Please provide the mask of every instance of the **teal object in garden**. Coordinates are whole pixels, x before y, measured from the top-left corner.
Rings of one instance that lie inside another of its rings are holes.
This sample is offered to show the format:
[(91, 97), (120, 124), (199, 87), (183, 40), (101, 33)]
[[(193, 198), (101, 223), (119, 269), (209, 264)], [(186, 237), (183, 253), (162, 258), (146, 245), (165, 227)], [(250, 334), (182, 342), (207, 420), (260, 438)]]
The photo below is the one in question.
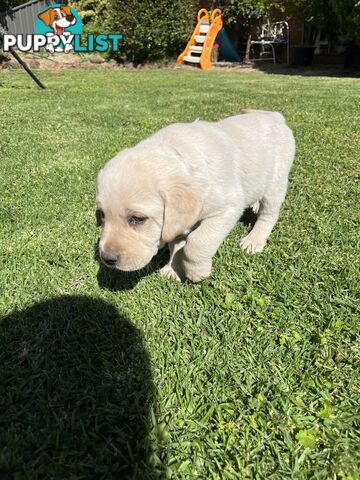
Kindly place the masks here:
[(222, 56), (225, 61), (234, 62), (242, 62), (241, 56), (237, 52), (234, 47), (229, 37), (224, 28), (222, 28), (218, 34), (216, 40), (216, 42), (219, 46), (220, 51)]

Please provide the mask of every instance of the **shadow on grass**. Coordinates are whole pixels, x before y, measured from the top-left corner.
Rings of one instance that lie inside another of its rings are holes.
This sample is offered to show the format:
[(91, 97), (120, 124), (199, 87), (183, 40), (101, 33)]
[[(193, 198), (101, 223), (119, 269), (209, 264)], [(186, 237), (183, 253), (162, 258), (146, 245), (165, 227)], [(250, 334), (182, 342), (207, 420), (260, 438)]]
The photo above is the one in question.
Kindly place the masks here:
[[(99, 267), (97, 278), (98, 284), (101, 289), (105, 289), (113, 291), (121, 291), (134, 288), (141, 279), (159, 270), (168, 262), (169, 256), (168, 248), (164, 248), (158, 252), (158, 253), (146, 267), (141, 270), (133, 272), (124, 272), (107, 267), (101, 262), (99, 254), (98, 241), (94, 246), (94, 260), (98, 263)], [(250, 231), (256, 222), (257, 216), (252, 210), (251, 208), (247, 208), (239, 220)]]
[(250, 230), (253, 228), (257, 219), (257, 215), (255, 214), (251, 208), (247, 208), (244, 212), (239, 221), (241, 223)]
[(1, 319), (0, 336), (0, 478), (93, 479), (162, 478), (162, 473), (153, 466), (156, 453), (151, 437), (149, 417), (155, 401), (155, 391), (147, 352), (140, 334), (134, 326), (114, 308), (102, 300), (75, 296), (62, 296), (40, 303)]
[(356, 64), (346, 69), (343, 65), (322, 65), (300, 66), (281, 64), (273, 64), (272, 62), (260, 61), (254, 63), (253, 66), (257, 70), (268, 74), (293, 76), (314, 77), (320, 77), (347, 78), (360, 78), (360, 73), (359, 64), (360, 57)]
[(100, 260), (98, 248), (98, 241), (94, 247), (94, 259), (99, 265), (97, 277), (98, 284), (101, 289), (105, 289), (113, 291), (121, 291), (134, 288), (141, 279), (161, 269), (167, 262), (169, 258), (168, 248), (164, 248), (158, 252), (158, 253), (146, 267), (138, 271), (132, 272), (125, 272), (106, 267)]

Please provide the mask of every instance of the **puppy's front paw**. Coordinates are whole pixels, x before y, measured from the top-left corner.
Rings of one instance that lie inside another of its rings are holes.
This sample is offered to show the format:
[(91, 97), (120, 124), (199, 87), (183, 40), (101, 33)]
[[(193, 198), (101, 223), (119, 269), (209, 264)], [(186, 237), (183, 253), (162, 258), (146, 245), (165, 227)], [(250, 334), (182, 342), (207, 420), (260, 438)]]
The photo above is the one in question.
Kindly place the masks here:
[(205, 279), (210, 276), (211, 272), (212, 263), (210, 259), (210, 261), (199, 264), (192, 262), (184, 261), (185, 276), (194, 283), (197, 283)]
[(248, 235), (243, 238), (240, 243), (241, 248), (249, 253), (255, 254), (256, 253), (260, 253), (264, 248), (266, 244), (266, 240), (259, 235), (258, 235), (253, 231), (251, 231)]
[(162, 275), (162, 276), (176, 280), (177, 282), (181, 282), (181, 278), (178, 273), (174, 270), (170, 264), (166, 264), (160, 271), (160, 275)]

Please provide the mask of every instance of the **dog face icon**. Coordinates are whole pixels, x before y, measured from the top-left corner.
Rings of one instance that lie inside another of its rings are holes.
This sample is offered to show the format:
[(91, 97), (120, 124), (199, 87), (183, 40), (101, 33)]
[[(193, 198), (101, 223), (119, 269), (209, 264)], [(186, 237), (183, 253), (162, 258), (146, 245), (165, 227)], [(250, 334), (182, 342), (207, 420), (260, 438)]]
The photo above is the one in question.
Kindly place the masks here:
[(72, 25), (76, 24), (76, 18), (72, 15), (70, 7), (64, 6), (59, 6), (61, 7), (50, 8), (37, 16), (48, 26), (53, 29), (55, 35), (62, 35), (67, 28)]

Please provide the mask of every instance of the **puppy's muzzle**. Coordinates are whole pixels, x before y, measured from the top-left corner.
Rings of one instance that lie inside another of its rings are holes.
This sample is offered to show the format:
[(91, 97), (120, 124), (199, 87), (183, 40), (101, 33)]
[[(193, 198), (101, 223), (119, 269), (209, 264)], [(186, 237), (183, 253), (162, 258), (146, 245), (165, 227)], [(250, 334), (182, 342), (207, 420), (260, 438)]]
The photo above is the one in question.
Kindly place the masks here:
[(118, 260), (118, 255), (113, 252), (109, 251), (104, 251), (100, 250), (100, 257), (103, 262), (107, 265), (111, 267), (114, 267), (116, 264)]

